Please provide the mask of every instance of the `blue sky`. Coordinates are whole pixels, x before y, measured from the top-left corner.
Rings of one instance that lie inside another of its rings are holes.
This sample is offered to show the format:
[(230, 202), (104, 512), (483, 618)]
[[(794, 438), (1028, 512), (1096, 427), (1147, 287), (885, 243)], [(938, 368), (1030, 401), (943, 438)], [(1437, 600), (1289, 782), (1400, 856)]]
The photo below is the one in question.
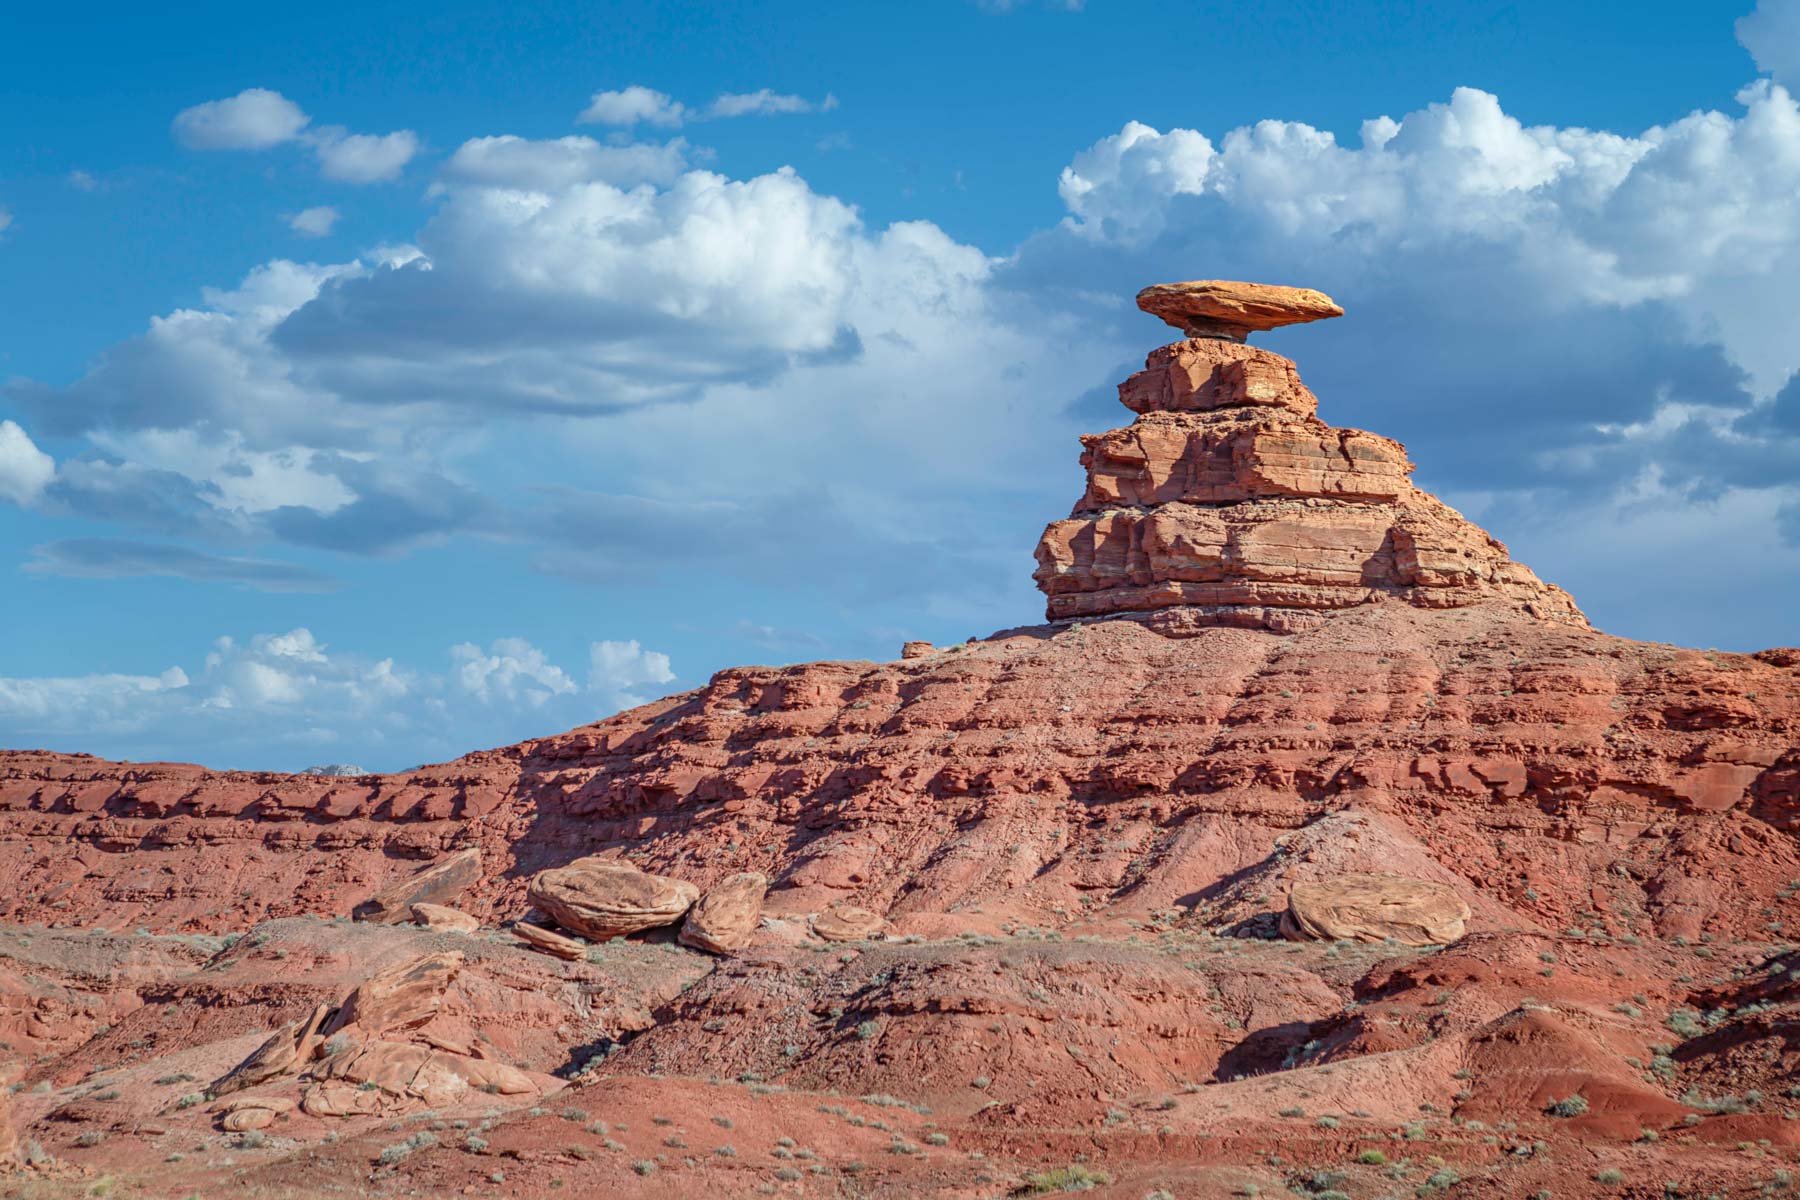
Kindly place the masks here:
[(240, 5), (0, 18), (0, 480), (0, 743), (282, 769), (335, 760), (391, 769), (563, 728), (742, 663), (893, 655), (904, 638), (954, 640), (1037, 619), (1030, 546), (1080, 491), (1076, 435), (1123, 422), (1110, 386), (1167, 333), (1128, 299), (1150, 281), (1216, 275), (1322, 286), (1349, 308), (1346, 320), (1264, 339), (1297, 358), (1328, 419), (1402, 438), (1421, 465), (1418, 480), (1478, 519), (1617, 634), (1743, 649), (1797, 641), (1792, 600), (1800, 575), (1800, 323), (1788, 284), (1800, 265), (1800, 0), (1743, 5), (1327, 5), (972, 4), (898, 5), (375, 5), (247, 15)]

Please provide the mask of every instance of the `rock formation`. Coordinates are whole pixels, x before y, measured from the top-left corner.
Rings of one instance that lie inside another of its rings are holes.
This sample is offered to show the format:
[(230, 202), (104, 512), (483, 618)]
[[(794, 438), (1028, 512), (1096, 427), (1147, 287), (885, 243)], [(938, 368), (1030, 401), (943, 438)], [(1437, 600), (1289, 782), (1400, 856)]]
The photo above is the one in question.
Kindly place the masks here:
[(700, 894), (692, 883), (642, 872), (628, 864), (593, 857), (540, 873), (532, 880), (527, 896), (531, 903), (564, 928), (592, 939), (604, 940), (670, 924), (682, 918)]
[(568, 961), (580, 961), (586, 957), (588, 947), (586, 943), (541, 926), (527, 922), (519, 922), (512, 926), (513, 933), (522, 941), (540, 951)]
[(1186, 337), (1245, 342), (1249, 333), (1339, 316), (1344, 310), (1323, 293), (1311, 289), (1217, 280), (1207, 280), (1151, 285), (1138, 293), (1138, 307), (1182, 331)]
[(814, 936), (826, 941), (851, 941), (871, 939), (881, 936), (887, 924), (879, 914), (862, 907), (846, 903), (837, 903), (812, 917), (810, 928)]
[(1446, 885), (1384, 873), (1344, 873), (1322, 881), (1299, 884), (1292, 889), (1280, 926), (1282, 934), (1292, 940), (1339, 940), (1394, 943), (1407, 946), (1445, 945), (1462, 937), (1471, 909)]
[(414, 923), (429, 928), (448, 932), (469, 933), (477, 931), (480, 927), (479, 921), (474, 917), (454, 908), (430, 903), (414, 903), (409, 908)]
[(1213, 282), (1152, 287), (1139, 295), (1139, 305), (1179, 325), (1196, 313), (1241, 314), (1225, 335), (1194, 336), (1151, 352), (1142, 371), (1120, 384), (1120, 399), (1138, 418), (1128, 427), (1082, 438), (1088, 485), (1071, 518), (1050, 524), (1038, 546), (1036, 579), (1047, 596), (1050, 620), (1135, 615), (1171, 635), (1214, 624), (1292, 631), (1311, 626), (1331, 611), (1391, 600), (1429, 608), (1456, 608), (1497, 599), (1546, 622), (1586, 623), (1570, 597), (1509, 558), (1505, 546), (1408, 481), (1413, 467), (1400, 443), (1371, 433), (1328, 426), (1314, 416), (1317, 402), (1291, 361), (1241, 341), (1246, 331), (1334, 316), (1342, 311), (1320, 293)]
[[(390, 776), (296, 776), (24, 751), (0, 754), (0, 1066), (23, 1159), (111, 1175), (142, 1194), (466, 1195), (1040, 1194), (1112, 1175), (1114, 1195), (1777, 1195), (1800, 1158), (1800, 770), (1800, 648), (1735, 655), (1610, 638), (1474, 527), (1412, 487), (1398, 443), (1322, 424), (1292, 362), (1234, 339), (1336, 308), (1316, 293), (1186, 284), (1150, 302), (1193, 336), (1162, 349), (1120, 391), (1136, 423), (1087, 440), (1088, 493), (1039, 549), (1053, 620), (958, 645), (907, 644), (898, 660), (730, 668), (696, 688), (580, 728)], [(684, 931), (594, 945), (527, 920), (599, 939), (676, 924)]]
[(760, 923), (768, 880), (759, 872), (742, 872), (728, 877), (707, 891), (688, 913), (679, 937), (681, 944), (715, 953), (731, 953), (744, 949), (751, 943)]
[(356, 914), (359, 919), (390, 923), (411, 919), (413, 906), (420, 903), (440, 905), (451, 903), (482, 876), (479, 848), (469, 848), (458, 852), (392, 885), (357, 907)]

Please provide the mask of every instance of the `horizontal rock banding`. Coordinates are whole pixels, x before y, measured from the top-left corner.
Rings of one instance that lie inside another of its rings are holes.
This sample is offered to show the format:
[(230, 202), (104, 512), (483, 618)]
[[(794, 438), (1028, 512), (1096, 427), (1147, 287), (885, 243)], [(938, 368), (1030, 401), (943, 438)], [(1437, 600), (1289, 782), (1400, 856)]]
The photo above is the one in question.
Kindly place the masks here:
[(1048, 526), (1038, 546), (1036, 580), (1047, 596), (1050, 620), (1187, 610), (1179, 621), (1155, 618), (1157, 628), (1172, 634), (1217, 624), (1288, 631), (1320, 614), (1391, 598), (1424, 608), (1452, 608), (1498, 600), (1541, 620), (1586, 624), (1571, 598), (1510, 558), (1504, 545), (1410, 482), (1411, 464), (1401, 443), (1361, 430), (1333, 428), (1313, 416), (1317, 402), (1290, 360), (1238, 342), (1199, 336), (1151, 352), (1144, 369), (1120, 384), (1120, 401), (1139, 416), (1130, 426), (1082, 438), (1088, 484), (1071, 517)]

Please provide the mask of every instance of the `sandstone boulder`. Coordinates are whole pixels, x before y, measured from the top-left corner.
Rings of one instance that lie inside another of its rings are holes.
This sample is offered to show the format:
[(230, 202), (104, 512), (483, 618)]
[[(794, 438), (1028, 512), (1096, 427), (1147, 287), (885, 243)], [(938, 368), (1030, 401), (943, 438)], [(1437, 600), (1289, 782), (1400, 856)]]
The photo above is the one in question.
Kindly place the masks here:
[(261, 1107), (248, 1107), (234, 1110), (222, 1116), (220, 1124), (224, 1130), (232, 1132), (241, 1132), (265, 1128), (273, 1123), (278, 1114), (275, 1110)]
[(766, 876), (756, 872), (742, 872), (728, 877), (706, 893), (688, 913), (679, 937), (682, 944), (713, 953), (726, 954), (741, 950), (750, 944), (760, 923), (768, 881)]
[(431, 903), (415, 903), (409, 908), (415, 924), (442, 932), (473, 933), (481, 927), (478, 919), (455, 908)]
[(1138, 307), (1193, 337), (1216, 338), (1242, 342), (1250, 332), (1341, 316), (1344, 310), (1327, 296), (1313, 289), (1219, 280), (1204, 280), (1152, 285), (1137, 293)]
[(836, 942), (873, 939), (882, 935), (887, 924), (880, 915), (862, 907), (841, 903), (831, 905), (813, 917), (811, 923), (812, 934), (822, 940)]
[(457, 951), (430, 955), (396, 965), (372, 977), (354, 989), (331, 1021), (320, 1032), (327, 1038), (348, 1031), (362, 1038), (377, 1038), (381, 1035), (422, 1025), (437, 1015), (443, 1003), (444, 995), (466, 958)]
[(1281, 933), (1290, 940), (1349, 940), (1376, 943), (1390, 938), (1406, 946), (1447, 945), (1463, 935), (1470, 907), (1446, 884), (1395, 875), (1360, 873), (1294, 885), (1281, 924)]
[[(388, 1040), (377, 1040), (348, 1047), (324, 1060), (313, 1072), (320, 1081), (337, 1081), (355, 1085), (361, 1090), (376, 1090), (397, 1101), (419, 1100), (434, 1108), (455, 1104), (472, 1089), (487, 1088), (498, 1094), (523, 1094), (537, 1090), (528, 1075), (506, 1064), (446, 1053), (424, 1045)], [(342, 1107), (342, 1098), (331, 1092), (320, 1097), (318, 1107)], [(312, 1114), (313, 1110), (303, 1099), (302, 1108)]]
[(520, 921), (512, 927), (513, 933), (533, 948), (570, 961), (578, 961), (584, 958), (588, 948), (585, 943), (543, 927)]
[(256, 1085), (283, 1074), (300, 1069), (311, 1057), (321, 1038), (321, 1028), (332, 1010), (328, 1006), (319, 1005), (305, 1018), (280, 1029), (248, 1057), (210, 1086), (209, 1091), (215, 1096), (224, 1096)]
[(698, 898), (698, 889), (691, 883), (646, 873), (609, 859), (587, 858), (539, 873), (527, 889), (530, 902), (564, 928), (596, 940), (605, 940), (672, 923), (680, 919)]
[(914, 640), (903, 643), (901, 656), (903, 660), (908, 660), (926, 657), (935, 652), (934, 644), (928, 641)]
[(390, 924), (403, 922), (410, 919), (412, 905), (416, 903), (449, 904), (481, 878), (481, 862), (479, 849), (470, 848), (458, 852), (390, 886), (356, 907), (354, 915), (359, 920)]
[(301, 1101), (301, 1110), (311, 1117), (344, 1117), (377, 1114), (392, 1103), (378, 1088), (367, 1088), (342, 1080), (333, 1079), (316, 1082), (309, 1087)]

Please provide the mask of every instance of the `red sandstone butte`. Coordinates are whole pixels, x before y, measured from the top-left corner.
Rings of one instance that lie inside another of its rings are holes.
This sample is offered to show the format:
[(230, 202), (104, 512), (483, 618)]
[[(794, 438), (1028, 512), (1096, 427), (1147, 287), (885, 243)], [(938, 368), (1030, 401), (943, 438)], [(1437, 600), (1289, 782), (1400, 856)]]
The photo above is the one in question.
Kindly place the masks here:
[[(1075, 1187), (1117, 1197), (1314, 1193), (1470, 1196), (1779, 1195), (1800, 1162), (1800, 650), (1726, 654), (1610, 637), (1473, 524), (1415, 487), (1399, 442), (1322, 423), (1292, 361), (1213, 335), (1164, 346), (1120, 390), (1132, 424), (1084, 439), (1085, 490), (1037, 551), (1050, 621), (894, 660), (728, 668), (694, 689), (574, 730), (400, 774), (339, 779), (119, 762), (25, 750), (0, 754), (0, 964), (0, 1190), (101, 1180), (144, 1194), (719, 1195), (987, 1196)], [(1362, 900), (1374, 875), (1386, 900), (1431, 900), (1416, 938), (1337, 906), (1302, 942), (1281, 939), (1283, 914)], [(448, 860), (475, 932), (345, 919), (357, 908), (401, 921)], [(697, 894), (731, 907), (729, 957), (682, 946), (675, 925)], [(611, 942), (547, 955), (509, 935), (593, 909)], [(203, 1104), (205, 1084), (234, 1072), (245, 1118)], [(536, 888), (579, 861), (606, 889)], [(726, 898), (766, 877), (760, 918)]]

